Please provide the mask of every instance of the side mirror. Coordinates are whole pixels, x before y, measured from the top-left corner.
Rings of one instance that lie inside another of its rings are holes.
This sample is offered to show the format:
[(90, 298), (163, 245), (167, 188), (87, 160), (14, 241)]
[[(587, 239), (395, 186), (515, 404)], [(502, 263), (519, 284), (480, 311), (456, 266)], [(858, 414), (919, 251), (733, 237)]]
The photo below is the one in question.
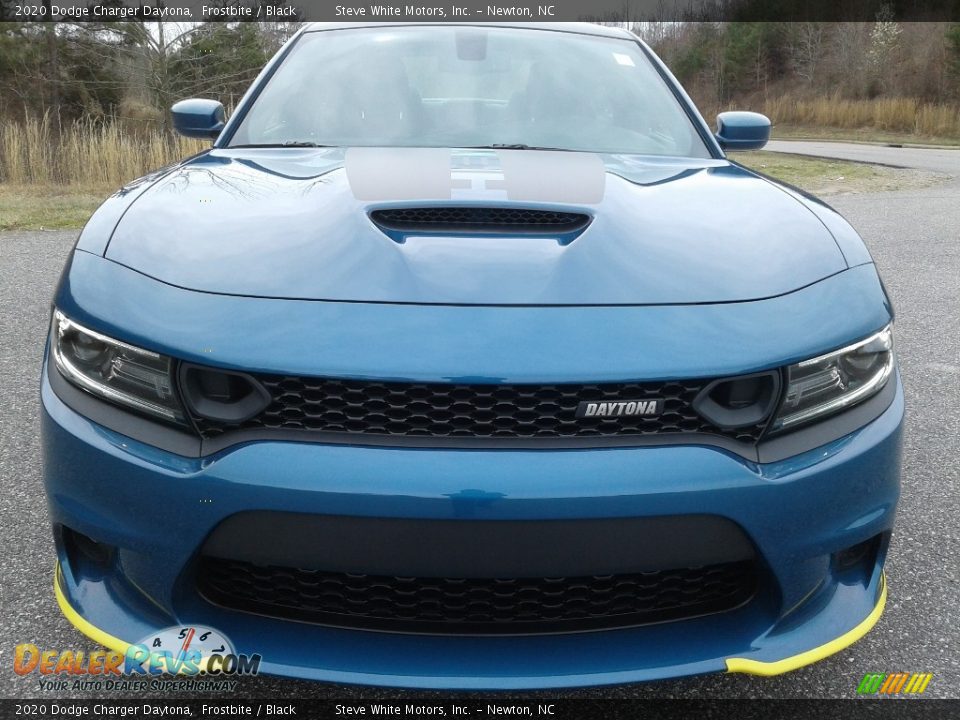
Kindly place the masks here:
[(753, 150), (762, 149), (769, 139), (771, 128), (771, 122), (766, 116), (758, 113), (742, 111), (721, 112), (717, 117), (717, 129), (715, 136), (722, 149), (735, 151), (742, 150)]
[(187, 137), (209, 139), (215, 139), (225, 126), (225, 111), (223, 105), (215, 100), (194, 98), (180, 101), (173, 105), (171, 109), (174, 127), (177, 132)]

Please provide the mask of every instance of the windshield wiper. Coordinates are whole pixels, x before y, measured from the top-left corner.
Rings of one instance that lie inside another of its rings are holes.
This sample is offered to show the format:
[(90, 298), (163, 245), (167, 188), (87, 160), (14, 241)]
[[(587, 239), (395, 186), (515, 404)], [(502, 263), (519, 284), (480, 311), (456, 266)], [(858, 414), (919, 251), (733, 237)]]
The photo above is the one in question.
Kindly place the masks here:
[(473, 146), (469, 146), (465, 149), (500, 149), (523, 150), (556, 151), (572, 152), (566, 148), (539, 146), (534, 146), (521, 143), (493, 143), (495, 144)]
[(247, 144), (231, 145), (230, 148), (265, 148), (298, 147), (309, 147), (313, 148), (328, 147), (333, 146), (317, 144), (311, 141), (301, 141), (292, 140), (281, 143), (269, 143)]
[[(502, 149), (519, 150), (576, 152), (568, 148), (529, 145), (521, 143), (495, 143), (487, 145), (461, 146), (465, 149)], [(230, 145), (229, 148), (325, 148), (338, 146), (320, 144), (309, 141), (290, 140), (282, 143), (263, 143)]]

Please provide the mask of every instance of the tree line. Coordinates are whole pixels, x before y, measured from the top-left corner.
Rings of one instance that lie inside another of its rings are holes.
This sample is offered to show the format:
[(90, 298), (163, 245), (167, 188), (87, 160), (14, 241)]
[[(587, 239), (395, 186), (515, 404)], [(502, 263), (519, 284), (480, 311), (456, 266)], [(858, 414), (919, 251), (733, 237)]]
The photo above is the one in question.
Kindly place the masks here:
[(833, 96), (850, 100), (868, 100), (876, 98), (910, 98), (929, 103), (957, 103), (960, 99), (960, 24), (944, 22), (896, 22), (889, 11), (881, 11), (874, 22), (808, 22), (644, 23), (633, 26), (651, 44), (702, 107), (724, 107), (738, 101), (793, 95), (799, 97)]
[(236, 103), (266, 62), (297, 29), (299, 22), (258, 23), (254, 22), (220, 22), (188, 23), (128, 21), (104, 23), (34, 22), (0, 22), (0, 122), (15, 122), (46, 115), (56, 127), (76, 121), (118, 121), (131, 130), (169, 131), (169, 107), (180, 98), (198, 96), (216, 98), (229, 107)]
[[(296, 31), (300, 23), (217, 22), (187, 23), (129, 21), (108, 23), (0, 22), (0, 123), (49, 116), (54, 127), (73, 122), (118, 122), (127, 129), (169, 132), (169, 107), (179, 98), (196, 96), (213, 97), (232, 108), (268, 59)], [(920, 104), (944, 107), (948, 116), (960, 105), (960, 24), (944, 22), (896, 22), (890, 12), (881, 10), (873, 22), (657, 22), (623, 23), (649, 42), (683, 83), (705, 114), (736, 105), (760, 109), (774, 100), (832, 98), (861, 102), (887, 98), (909, 98)], [(947, 118), (944, 128), (960, 124)], [(252, 0), (256, 2), (284, 2), (280, 0)]]

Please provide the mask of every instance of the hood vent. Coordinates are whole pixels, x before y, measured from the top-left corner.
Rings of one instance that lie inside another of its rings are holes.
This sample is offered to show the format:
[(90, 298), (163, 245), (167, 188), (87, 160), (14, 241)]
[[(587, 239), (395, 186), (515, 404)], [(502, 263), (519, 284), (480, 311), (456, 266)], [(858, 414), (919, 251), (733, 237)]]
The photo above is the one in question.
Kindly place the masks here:
[(499, 234), (522, 235), (556, 238), (561, 244), (568, 244), (590, 224), (591, 217), (585, 214), (550, 210), (510, 207), (440, 206), (432, 207), (398, 208), (375, 210), (370, 213), (371, 220), (385, 233), (399, 242), (403, 242), (408, 235), (423, 234), (460, 234), (464, 235), (485, 234)]

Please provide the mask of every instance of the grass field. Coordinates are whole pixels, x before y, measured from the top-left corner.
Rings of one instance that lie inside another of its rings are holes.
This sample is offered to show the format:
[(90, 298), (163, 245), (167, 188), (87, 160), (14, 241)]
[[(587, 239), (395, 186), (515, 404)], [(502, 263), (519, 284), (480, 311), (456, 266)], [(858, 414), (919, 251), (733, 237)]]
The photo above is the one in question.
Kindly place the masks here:
[(827, 196), (845, 193), (876, 192), (897, 190), (909, 187), (921, 187), (936, 183), (940, 177), (932, 173), (859, 163), (762, 151), (729, 153), (731, 159), (759, 172), (817, 195)]
[[(732, 159), (760, 172), (819, 195), (894, 190), (905, 187), (929, 185), (937, 181), (937, 176), (927, 173), (848, 162), (809, 158), (764, 151), (730, 154)], [(0, 183), (0, 230), (80, 229), (94, 210), (116, 188), (104, 183), (93, 186), (22, 184)]]
[(20, 185), (0, 183), (0, 230), (80, 229), (92, 213), (115, 188), (109, 186), (85, 187), (50, 185)]

